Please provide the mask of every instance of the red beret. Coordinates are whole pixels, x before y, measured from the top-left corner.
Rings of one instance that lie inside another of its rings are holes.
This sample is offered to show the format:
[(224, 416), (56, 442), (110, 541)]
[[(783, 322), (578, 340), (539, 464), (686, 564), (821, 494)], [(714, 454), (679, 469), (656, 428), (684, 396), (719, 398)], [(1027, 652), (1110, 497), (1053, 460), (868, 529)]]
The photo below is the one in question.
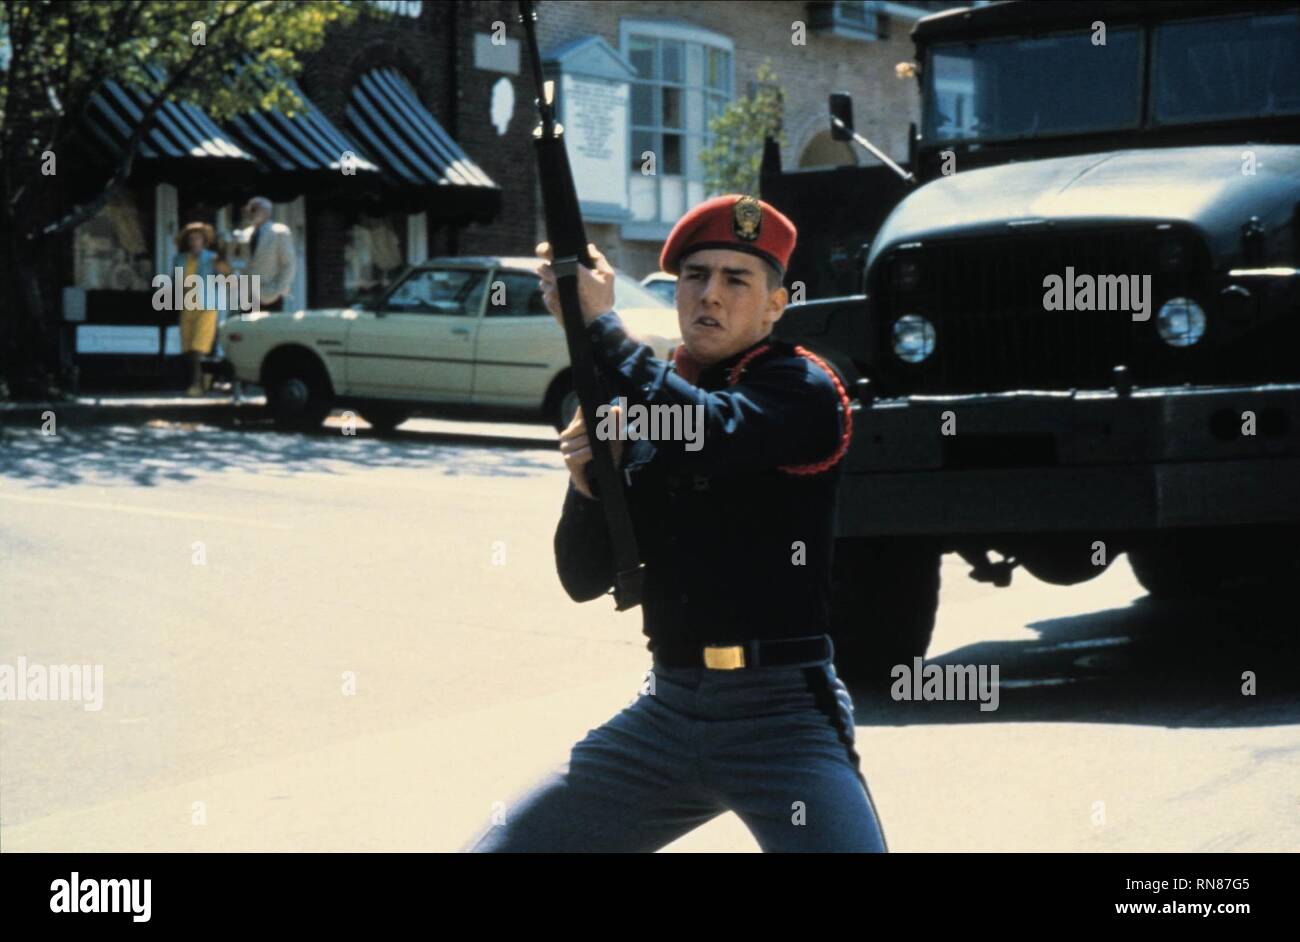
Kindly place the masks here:
[(730, 194), (710, 199), (694, 207), (676, 223), (663, 247), (660, 258), (661, 270), (678, 275), (680, 262), (685, 255), (698, 250), (719, 248), (747, 252), (765, 260), (784, 274), (796, 242), (797, 229), (786, 216), (766, 202), (749, 196)]

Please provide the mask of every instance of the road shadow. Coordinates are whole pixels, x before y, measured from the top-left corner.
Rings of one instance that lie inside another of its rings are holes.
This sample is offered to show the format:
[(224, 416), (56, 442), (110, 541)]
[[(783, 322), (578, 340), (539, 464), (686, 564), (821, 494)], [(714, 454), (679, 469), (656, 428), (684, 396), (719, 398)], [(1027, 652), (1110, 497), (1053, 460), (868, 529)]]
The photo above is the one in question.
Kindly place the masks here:
[(398, 430), (384, 435), (359, 426), (356, 435), (344, 435), (337, 426), (306, 433), (279, 432), (267, 422), (233, 419), (219, 425), (156, 421), (134, 424), (62, 427), (55, 436), (45, 436), (36, 429), (0, 430), (0, 482), (21, 482), (32, 488), (51, 489), (82, 484), (140, 486), (188, 482), (217, 472), (238, 471), (284, 477), (305, 474), (343, 475), (362, 469), (413, 469), (446, 476), (527, 477), (564, 469), (553, 443)]
[[(998, 704), (995, 710), (981, 711), (979, 701), (897, 700), (885, 685), (853, 685), (859, 726), (1007, 722), (1083, 722), (1152, 725), (1174, 728), (1254, 727), (1300, 723), (1300, 642), (1295, 613), (1281, 592), (1249, 587), (1175, 601), (1160, 601), (1144, 595), (1126, 606), (1030, 623), (1038, 639), (976, 643), (927, 661), (926, 665), (985, 665), (998, 667)], [(1243, 694), (1243, 673), (1255, 672), (1256, 694)]]

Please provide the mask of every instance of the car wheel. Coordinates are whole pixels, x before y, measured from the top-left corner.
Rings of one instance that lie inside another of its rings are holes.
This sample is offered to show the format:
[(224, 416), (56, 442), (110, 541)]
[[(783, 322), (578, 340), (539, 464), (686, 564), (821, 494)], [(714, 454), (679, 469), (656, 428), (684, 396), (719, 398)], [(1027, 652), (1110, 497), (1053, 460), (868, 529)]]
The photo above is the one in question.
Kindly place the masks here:
[(552, 417), (552, 423), (557, 431), (563, 431), (573, 419), (575, 414), (579, 408), (580, 402), (576, 389), (570, 389), (567, 393), (558, 399), (558, 405)]
[(327, 389), (323, 380), (308, 369), (295, 368), (279, 374), (267, 384), (267, 402), (275, 425), (287, 430), (305, 431), (318, 428), (330, 412), (330, 403)]
[(411, 411), (395, 407), (379, 406), (372, 406), (360, 411), (361, 417), (378, 433), (385, 434), (393, 431), (411, 417)]

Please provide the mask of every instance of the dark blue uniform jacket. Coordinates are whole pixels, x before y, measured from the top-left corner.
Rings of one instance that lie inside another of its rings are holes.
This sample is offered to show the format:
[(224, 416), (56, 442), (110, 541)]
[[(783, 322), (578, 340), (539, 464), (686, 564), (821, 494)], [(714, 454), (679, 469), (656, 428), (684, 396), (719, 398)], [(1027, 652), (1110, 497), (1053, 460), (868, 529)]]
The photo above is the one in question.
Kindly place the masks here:
[[(828, 630), (835, 504), (843, 459), (829, 470), (807, 476), (782, 472), (778, 467), (814, 464), (833, 455), (840, 443), (843, 420), (839, 395), (826, 371), (773, 337), (703, 370), (693, 386), (643, 344), (629, 337), (615, 312), (596, 317), (587, 330), (609, 400), (626, 396), (627, 404), (704, 406), (703, 447), (691, 452), (683, 441), (624, 441), (622, 475), (646, 573), (642, 625), (652, 651), (660, 639), (699, 645), (819, 634)], [(613, 586), (612, 552), (600, 504), (580, 494), (570, 483), (554, 543), (559, 578), (568, 594), (579, 603), (602, 596)], [(727, 386), (730, 370), (748, 351), (765, 344), (772, 348), (749, 363), (735, 386)]]

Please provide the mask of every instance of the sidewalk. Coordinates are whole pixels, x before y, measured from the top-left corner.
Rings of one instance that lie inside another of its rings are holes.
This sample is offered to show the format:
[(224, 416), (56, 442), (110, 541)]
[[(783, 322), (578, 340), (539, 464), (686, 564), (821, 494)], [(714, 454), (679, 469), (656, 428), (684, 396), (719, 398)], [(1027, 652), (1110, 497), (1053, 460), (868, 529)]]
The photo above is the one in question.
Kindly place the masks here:
[[(242, 397), (237, 402), (229, 391), (211, 391), (203, 397), (190, 397), (177, 393), (111, 393), (89, 394), (60, 402), (0, 402), (0, 429), (40, 429), (46, 412), (53, 412), (58, 426), (71, 428), (123, 424), (141, 424), (152, 421), (197, 423), (228, 428), (242, 426), (269, 426), (265, 397), (260, 387), (244, 384)], [(406, 421), (396, 434), (400, 436), (435, 436), (441, 443), (480, 444), (488, 443), (518, 448), (554, 450), (558, 436), (548, 424), (522, 422), (516, 417), (458, 414), (448, 414), (435, 417), (416, 417)], [(342, 428), (341, 406), (324, 422), (327, 428)]]
[(54, 412), (57, 423), (72, 426), (145, 422), (152, 419), (183, 422), (227, 423), (236, 416), (255, 417), (265, 407), (265, 398), (258, 387), (254, 389), (259, 395), (249, 396), (245, 386), (245, 394), (237, 403), (229, 391), (212, 391), (202, 397), (188, 397), (183, 394), (164, 391), (149, 393), (101, 393), (81, 395), (71, 399), (54, 402), (0, 402), (0, 427), (39, 426), (46, 411)]

